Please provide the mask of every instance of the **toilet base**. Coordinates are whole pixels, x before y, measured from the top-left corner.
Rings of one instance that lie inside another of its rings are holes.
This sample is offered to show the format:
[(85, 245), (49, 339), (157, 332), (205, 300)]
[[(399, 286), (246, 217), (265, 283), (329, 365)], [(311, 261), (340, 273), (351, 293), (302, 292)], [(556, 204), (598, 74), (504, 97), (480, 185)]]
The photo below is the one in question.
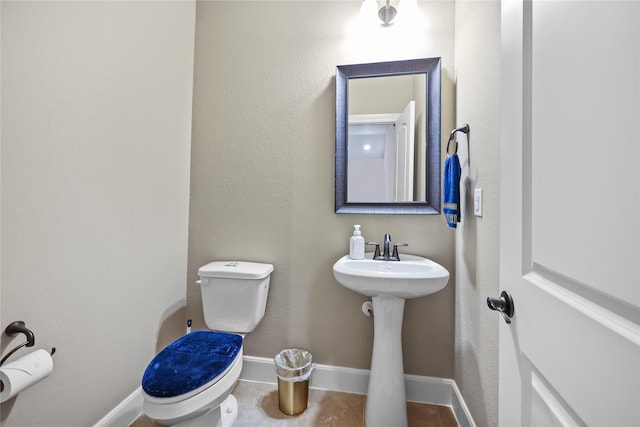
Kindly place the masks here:
[(231, 427), (237, 418), (238, 416), (238, 405), (237, 400), (233, 395), (229, 395), (222, 403), (221, 405), (214, 409), (212, 409), (195, 418), (183, 421), (177, 424), (173, 424), (172, 427)]
[(221, 417), (221, 427), (229, 427), (233, 425), (238, 416), (238, 406), (237, 399), (233, 395), (229, 395), (225, 401), (220, 405)]
[(192, 427), (228, 427), (236, 420), (238, 412), (236, 399), (231, 394), (239, 378), (242, 368), (242, 351), (229, 370), (219, 381), (203, 391), (186, 399), (171, 403), (163, 403), (162, 399), (158, 399), (144, 394), (143, 405), (143, 412), (151, 419), (160, 425), (167, 426)]

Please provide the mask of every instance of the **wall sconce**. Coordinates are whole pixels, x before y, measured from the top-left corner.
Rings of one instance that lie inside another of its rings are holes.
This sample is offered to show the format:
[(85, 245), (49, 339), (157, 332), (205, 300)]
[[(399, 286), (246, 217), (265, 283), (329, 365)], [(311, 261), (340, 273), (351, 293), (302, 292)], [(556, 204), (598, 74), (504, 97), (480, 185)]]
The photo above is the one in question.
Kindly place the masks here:
[[(430, 41), (427, 17), (420, 8), (417, 0), (361, 0), (359, 14), (347, 23), (343, 47), (348, 56), (363, 63), (422, 57)], [(396, 17), (385, 25), (384, 20), (380, 18), (387, 3), (396, 10)]]
[(392, 5), (390, 0), (386, 0), (383, 5), (379, 8), (378, 12), (378, 16), (382, 22), (382, 26), (388, 26), (393, 24), (393, 21), (397, 14), (397, 9)]
[(400, 0), (364, 0), (363, 9), (367, 11), (366, 14), (372, 18), (368, 19), (376, 19), (372, 16), (376, 14), (380, 21), (382, 26), (390, 26), (394, 23), (394, 19), (398, 13)]

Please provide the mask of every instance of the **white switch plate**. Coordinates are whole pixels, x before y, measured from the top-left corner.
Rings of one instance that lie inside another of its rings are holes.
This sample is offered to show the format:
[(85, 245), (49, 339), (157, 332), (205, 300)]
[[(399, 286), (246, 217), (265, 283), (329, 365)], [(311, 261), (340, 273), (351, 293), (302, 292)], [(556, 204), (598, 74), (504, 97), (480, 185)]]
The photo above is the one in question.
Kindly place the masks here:
[(475, 189), (474, 192), (474, 215), (477, 216), (481, 217), (482, 216), (483, 206), (483, 196), (482, 189)]

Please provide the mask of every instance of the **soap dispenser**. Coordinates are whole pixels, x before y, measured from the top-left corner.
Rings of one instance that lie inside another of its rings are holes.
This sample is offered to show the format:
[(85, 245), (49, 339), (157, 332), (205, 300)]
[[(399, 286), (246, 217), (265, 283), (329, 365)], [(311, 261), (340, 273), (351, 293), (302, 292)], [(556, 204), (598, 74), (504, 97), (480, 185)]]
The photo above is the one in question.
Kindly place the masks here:
[(349, 258), (356, 260), (360, 260), (364, 259), (364, 255), (365, 239), (361, 236), (360, 225), (354, 225), (354, 229), (352, 237), (350, 239), (350, 245)]

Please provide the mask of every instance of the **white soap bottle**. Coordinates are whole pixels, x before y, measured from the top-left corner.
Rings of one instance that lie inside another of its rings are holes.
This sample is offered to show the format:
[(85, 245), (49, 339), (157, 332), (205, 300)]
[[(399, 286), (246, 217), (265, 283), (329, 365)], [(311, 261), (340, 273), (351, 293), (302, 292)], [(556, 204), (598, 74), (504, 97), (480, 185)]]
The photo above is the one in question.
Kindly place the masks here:
[(350, 239), (350, 245), (349, 258), (356, 260), (360, 260), (364, 259), (364, 255), (365, 239), (361, 236), (360, 225), (354, 225), (354, 231), (352, 236)]

